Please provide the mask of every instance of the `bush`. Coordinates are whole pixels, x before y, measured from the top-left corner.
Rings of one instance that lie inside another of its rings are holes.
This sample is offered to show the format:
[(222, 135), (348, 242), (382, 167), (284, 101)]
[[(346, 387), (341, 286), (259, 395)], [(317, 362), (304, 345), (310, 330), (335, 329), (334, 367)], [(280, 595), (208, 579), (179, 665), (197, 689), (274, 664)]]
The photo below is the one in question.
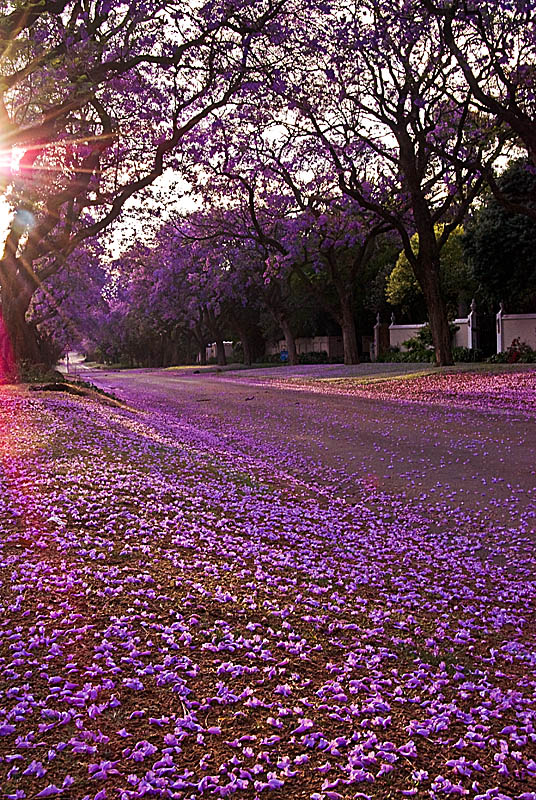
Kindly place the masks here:
[(376, 361), (380, 363), (395, 363), (404, 361), (403, 356), (407, 354), (402, 353), (398, 347), (394, 347), (392, 348), (388, 348), (385, 352), (378, 355)]
[(493, 355), (487, 359), (488, 363), (536, 363), (536, 351), (531, 346), (524, 342), (521, 342), (519, 338), (515, 338), (507, 349), (507, 350)]
[[(298, 363), (303, 365), (310, 364), (328, 364), (343, 363), (343, 359), (334, 357), (330, 359), (325, 351), (320, 352), (315, 352), (303, 353), (298, 355)], [(282, 361), (279, 353), (274, 354), (267, 354), (262, 358), (263, 363), (288, 364), (288, 360)]]
[(18, 366), (19, 380), (24, 383), (33, 383), (63, 381), (64, 377), (61, 373), (50, 367), (44, 364), (35, 364), (25, 361), (21, 361)]
[(431, 362), (435, 360), (435, 351), (433, 347), (431, 331), (429, 325), (424, 325), (415, 336), (403, 342), (403, 346), (407, 349), (400, 353), (400, 361), (405, 362)]
[(453, 360), (456, 362), (472, 363), (476, 362), (480, 362), (484, 360), (483, 353), (480, 349), (476, 348), (472, 349), (462, 346), (462, 347), (453, 347)]
[(281, 361), (280, 353), (274, 353), (270, 354), (266, 354), (262, 359), (263, 363), (275, 363), (273, 364), (280, 363), (286, 363)]
[(328, 354), (324, 350), (319, 352), (312, 352), (302, 353), (298, 355), (298, 364), (327, 364), (329, 360), (328, 359)]

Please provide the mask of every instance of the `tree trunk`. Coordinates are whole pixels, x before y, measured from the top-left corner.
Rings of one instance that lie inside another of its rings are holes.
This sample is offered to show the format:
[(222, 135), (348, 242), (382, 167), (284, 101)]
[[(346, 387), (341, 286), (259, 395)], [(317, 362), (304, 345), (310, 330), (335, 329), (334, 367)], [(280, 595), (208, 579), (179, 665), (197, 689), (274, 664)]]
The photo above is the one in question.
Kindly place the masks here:
[(252, 364), (252, 353), (249, 338), (242, 336), (243, 360), (243, 364), (249, 366)]
[(223, 338), (220, 329), (219, 321), (211, 308), (205, 305), (202, 312), (208, 330), (216, 345), (216, 358), (218, 366), (225, 366), (227, 363)]
[(351, 295), (347, 294), (339, 297), (341, 308), (341, 317), (340, 322), (343, 340), (344, 358), (344, 364), (348, 365), (360, 363), (357, 341), (357, 335)]
[(426, 303), (431, 333), (435, 351), (436, 365), (441, 366), (449, 366), (453, 364), (452, 347), (451, 338), (446, 307), (441, 291), (439, 273), (439, 257), (434, 258), (427, 262), (421, 263), (422, 250), (419, 252), (419, 263), (414, 267), (416, 277), (422, 289)]
[(7, 288), (2, 287), (2, 312), (3, 324), (1, 333), (3, 340), (1, 348), (2, 352), (2, 367), (10, 373), (9, 378), (15, 378), (17, 371), (16, 366), (24, 362), (32, 364), (40, 364), (44, 360), (39, 348), (37, 332), (34, 326), (25, 319), (30, 300), (23, 295), (17, 297), (11, 296)]
[(206, 350), (206, 341), (203, 335), (202, 328), (200, 324), (196, 324), (194, 328), (191, 330), (191, 334), (197, 346), (199, 355), (199, 364), (203, 366), (207, 365)]
[(6, 326), (3, 321), (2, 317), (0, 312), (0, 383), (9, 382), (16, 377), (16, 366), (10, 339)]
[(421, 185), (417, 167), (418, 159), (414, 146), (406, 130), (399, 141), (401, 166), (407, 178), (410, 191), (413, 216), (418, 237), (418, 253), (414, 254), (409, 238), (405, 243), (404, 249), (425, 298), (437, 366), (447, 366), (453, 364), (451, 339), (445, 302), (442, 294), (440, 278), (440, 251), (427, 197)]
[(233, 326), (239, 336), (243, 351), (243, 364), (248, 366), (252, 364), (252, 355), (253, 349), (251, 345), (251, 337), (250, 337), (247, 323), (243, 322), (231, 309), (228, 313)]
[[(41, 347), (36, 325), (27, 321), (26, 316), (34, 292), (38, 285), (31, 268), (31, 261), (27, 263), (16, 257), (16, 252), (22, 231), (21, 227), (15, 234), (12, 227), (5, 245), (3, 256), (0, 261), (0, 300), (2, 324), (2, 358), (4, 368), (11, 372), (10, 378), (16, 377), (18, 366), (23, 362), (30, 364), (45, 364), (51, 367), (53, 358), (52, 352), (53, 348)], [(10, 370), (6, 365), (9, 360), (13, 362)]]
[(240, 338), (242, 344), (243, 354), (243, 364), (248, 366), (252, 364), (252, 351), (253, 351), (247, 325), (245, 324), (241, 324), (239, 320), (235, 317), (233, 317), (233, 321)]
[(287, 349), (288, 357), (288, 365), (296, 365), (298, 362), (296, 347), (295, 338), (290, 325), (284, 317), (279, 320), (283, 333)]
[(220, 366), (225, 366), (227, 363), (225, 352), (225, 348), (223, 340), (221, 336), (217, 336), (215, 342), (216, 342), (217, 364)]

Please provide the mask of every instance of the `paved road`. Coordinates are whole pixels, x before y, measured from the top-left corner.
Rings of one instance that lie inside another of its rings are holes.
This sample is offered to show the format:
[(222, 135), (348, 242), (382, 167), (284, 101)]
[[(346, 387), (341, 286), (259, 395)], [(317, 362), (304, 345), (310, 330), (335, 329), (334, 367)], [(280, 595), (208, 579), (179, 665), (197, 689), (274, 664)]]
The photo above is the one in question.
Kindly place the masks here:
[[(401, 404), (337, 395), (328, 396), (255, 384), (260, 374), (256, 371), (215, 374), (175, 373), (162, 370), (145, 370), (114, 372), (92, 370), (89, 378), (100, 387), (110, 390), (133, 406), (163, 415), (170, 428), (189, 432), (222, 447), (249, 453), (321, 487), (326, 485), (351, 501), (371, 487), (404, 497), (408, 504), (445, 511), (456, 509), (456, 525), (464, 518), (472, 523), (491, 521), (530, 530), (536, 521), (536, 420), (528, 418), (435, 406)], [(370, 373), (372, 367), (365, 365), (361, 368)]]

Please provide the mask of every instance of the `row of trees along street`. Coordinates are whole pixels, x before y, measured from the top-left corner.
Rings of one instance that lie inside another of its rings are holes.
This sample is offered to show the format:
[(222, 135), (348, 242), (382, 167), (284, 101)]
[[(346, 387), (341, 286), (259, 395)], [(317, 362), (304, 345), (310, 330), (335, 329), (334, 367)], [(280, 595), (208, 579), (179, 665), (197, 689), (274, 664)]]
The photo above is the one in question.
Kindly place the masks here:
[[(174, 3), (157, 1), (2, 3), (0, 104), (4, 198), (10, 209), (0, 270), (1, 329), (18, 362), (52, 363), (63, 348), (81, 343), (98, 348), (108, 357), (155, 364), (190, 359), (210, 341), (217, 342), (221, 361), (224, 337), (240, 338), (247, 363), (263, 349), (263, 338), (285, 336), (290, 362), (294, 361), (296, 332), (342, 332), (346, 363), (359, 360), (359, 335), (390, 299), (404, 313), (427, 313), (438, 364), (452, 364), (449, 316), (474, 293), (491, 308), (499, 299), (520, 306), (534, 302), (536, 280), (530, 254), (536, 220), (535, 23), (526, 1), (360, 0), (278, 0)], [(111, 248), (120, 227), (126, 240), (119, 257)]]

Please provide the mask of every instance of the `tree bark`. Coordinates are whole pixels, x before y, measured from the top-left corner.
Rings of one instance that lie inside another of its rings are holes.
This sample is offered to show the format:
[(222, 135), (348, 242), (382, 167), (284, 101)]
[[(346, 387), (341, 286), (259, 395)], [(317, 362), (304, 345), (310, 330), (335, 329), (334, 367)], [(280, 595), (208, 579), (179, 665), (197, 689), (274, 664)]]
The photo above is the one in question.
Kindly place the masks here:
[(344, 355), (344, 364), (348, 365), (360, 363), (357, 340), (357, 335), (355, 321), (352, 304), (352, 299), (348, 294), (344, 295), (339, 296), (341, 307), (341, 317), (339, 322), (342, 331)]
[(441, 292), (439, 273), (439, 257), (433, 258), (427, 263), (421, 263), (422, 252), (420, 248), (418, 261), (414, 268), (415, 274), (423, 292), (427, 308), (431, 333), (435, 351), (436, 365), (441, 366), (449, 366), (453, 364), (451, 336), (445, 302)]
[(253, 349), (251, 345), (250, 337), (248, 331), (247, 326), (238, 322), (235, 317), (235, 324), (242, 344), (243, 354), (243, 363), (248, 366), (252, 364), (252, 353)]
[(226, 366), (227, 362), (224, 343), (221, 335), (216, 337), (215, 342), (216, 342), (217, 364), (220, 366)]
[(252, 353), (250, 344), (249, 337), (242, 335), (241, 339), (242, 343), (243, 353), (243, 364), (249, 366), (252, 364)]
[(287, 349), (288, 357), (288, 365), (296, 365), (298, 362), (296, 347), (295, 338), (290, 325), (285, 317), (279, 320), (283, 333)]
[(26, 314), (31, 299), (22, 291), (15, 296), (7, 286), (3, 285), (1, 291), (1, 312), (3, 320), (3, 326), (2, 335), (4, 340), (2, 344), (3, 362), (2, 366), (10, 372), (9, 378), (16, 378), (16, 365), (25, 362), (33, 364), (41, 364), (45, 359), (40, 351), (37, 332), (34, 326), (26, 320)]
[(201, 323), (197, 323), (191, 331), (191, 333), (197, 346), (199, 355), (199, 362), (201, 366), (206, 366), (207, 362), (206, 353), (206, 341), (203, 335), (203, 331)]
[(0, 313), (0, 383), (9, 382), (16, 378), (16, 365), (7, 328)]
[(247, 323), (236, 314), (231, 307), (227, 313), (233, 327), (239, 336), (243, 351), (243, 364), (248, 366), (252, 364), (252, 357), (253, 349)]

